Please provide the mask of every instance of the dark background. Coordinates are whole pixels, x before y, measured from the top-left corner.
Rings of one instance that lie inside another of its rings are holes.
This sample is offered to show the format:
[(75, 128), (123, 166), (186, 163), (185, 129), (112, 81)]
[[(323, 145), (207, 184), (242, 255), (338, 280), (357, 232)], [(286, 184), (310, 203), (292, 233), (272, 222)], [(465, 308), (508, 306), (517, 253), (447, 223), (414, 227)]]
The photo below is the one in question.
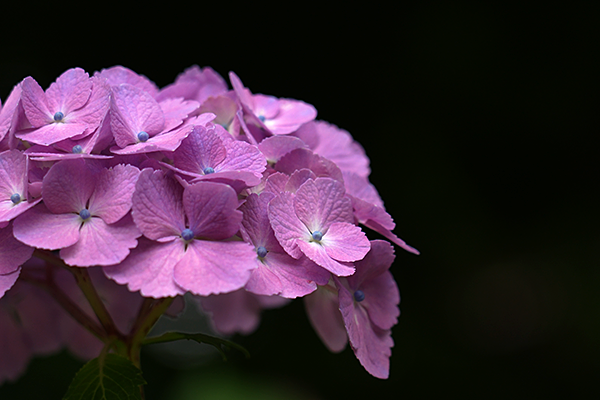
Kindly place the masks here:
[[(252, 336), (232, 338), (252, 352), (250, 361), (233, 353), (227, 363), (208, 353), (205, 365), (184, 369), (162, 364), (154, 353), (144, 352), (143, 365), (149, 399), (283, 398), (288, 399), (421, 398), (427, 396), (450, 398), (584, 398), (597, 396), (600, 367), (600, 299), (598, 154), (599, 56), (598, 6), (547, 2), (541, 6), (474, 5), (430, 3), (396, 9), (341, 9), (331, 13), (303, 9), (276, 15), (273, 10), (255, 9), (251, 13), (238, 9), (192, 11), (185, 7), (161, 5), (161, 16), (121, 12), (96, 6), (92, 13), (76, 17), (71, 7), (54, 4), (36, 16), (5, 13), (1, 58), (0, 97), (4, 101), (13, 85), (30, 74), (45, 88), (65, 70), (78, 65), (90, 73), (119, 63), (149, 77), (162, 88), (190, 65), (210, 66), (225, 77), (232, 69), (253, 92), (304, 100), (316, 106), (320, 118), (347, 130), (362, 144), (371, 159), (372, 179), (397, 223), (396, 233), (422, 252), (418, 257), (396, 249), (397, 258), (392, 270), (402, 293), (401, 318), (393, 330), (394, 346), (389, 380), (380, 381), (364, 371), (350, 349), (331, 355), (312, 331), (299, 300), (282, 309), (264, 312), (261, 326)], [(34, 360), (20, 381), (0, 387), (1, 399), (59, 399), (81, 363), (66, 354)]]

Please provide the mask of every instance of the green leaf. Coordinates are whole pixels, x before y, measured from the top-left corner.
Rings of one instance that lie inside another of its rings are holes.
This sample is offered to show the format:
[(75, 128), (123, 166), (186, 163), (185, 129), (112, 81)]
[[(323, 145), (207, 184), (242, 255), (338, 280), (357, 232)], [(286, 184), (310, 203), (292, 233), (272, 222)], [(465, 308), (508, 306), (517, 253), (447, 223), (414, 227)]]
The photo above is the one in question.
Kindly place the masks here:
[(147, 383), (142, 376), (142, 372), (127, 359), (121, 356), (114, 354), (105, 354), (90, 361), (82, 367), (73, 380), (63, 400), (142, 400), (140, 386)]
[(203, 343), (211, 345), (217, 349), (222, 356), (225, 361), (227, 359), (223, 348), (227, 349), (230, 348), (234, 348), (244, 353), (247, 358), (249, 358), (250, 354), (245, 348), (238, 344), (224, 339), (208, 335), (198, 333), (194, 334), (175, 332), (168, 332), (159, 336), (145, 339), (142, 343), (143, 345), (168, 342), (186, 339), (187, 340), (193, 340), (199, 343)]

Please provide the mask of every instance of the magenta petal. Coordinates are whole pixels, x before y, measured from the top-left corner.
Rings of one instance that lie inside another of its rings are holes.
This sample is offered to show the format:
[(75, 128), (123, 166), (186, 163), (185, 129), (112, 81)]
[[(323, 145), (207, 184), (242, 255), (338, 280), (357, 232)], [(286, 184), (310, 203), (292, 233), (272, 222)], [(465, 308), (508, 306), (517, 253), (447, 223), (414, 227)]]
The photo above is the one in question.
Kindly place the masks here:
[(194, 232), (195, 236), (217, 240), (227, 239), (235, 234), (239, 229), (242, 218), (242, 214), (237, 208), (239, 204), (236, 193), (230, 186), (222, 184), (210, 182), (200, 182), (186, 187), (183, 194), (183, 203), (186, 214), (188, 218), (189, 228)]
[(12, 226), (8, 226), (0, 229), (0, 276), (13, 273), (15, 271), (24, 263), (31, 258), (34, 248), (25, 245), (14, 238)]
[(108, 225), (101, 218), (93, 217), (84, 223), (80, 230), (80, 236), (78, 242), (72, 246), (62, 249), (60, 253), (61, 258), (69, 265), (87, 267), (98, 265), (111, 265), (116, 264), (124, 260), (132, 249), (137, 245), (137, 239), (141, 234), (133, 222), (129, 215), (115, 223)]
[(0, 359), (0, 385), (6, 380), (11, 381), (17, 379), (21, 374), (25, 372), (28, 363), (31, 356), (31, 349), (23, 333), (22, 328), (19, 324), (13, 313), (10, 312), (2, 307), (0, 310), (0, 325), (2, 328), (0, 331), (0, 350), (2, 353), (2, 359)]
[(162, 151), (167, 152), (171, 152), (176, 150), (184, 139), (192, 132), (193, 127), (189, 125), (185, 125), (168, 133), (162, 133), (152, 137), (145, 142), (141, 142), (129, 145), (123, 148), (115, 146), (110, 149), (112, 153), (120, 155), (138, 154)]
[(82, 221), (79, 215), (74, 213), (56, 214), (50, 212), (43, 202), (15, 219), (13, 225), (13, 235), (20, 241), (30, 246), (51, 250), (59, 249), (73, 245), (79, 240), (79, 228)]
[(421, 253), (418, 250), (407, 244), (393, 233), (389, 230), (384, 227), (377, 222), (373, 220), (369, 220), (363, 223), (363, 225), (379, 233), (391, 241), (405, 250), (411, 253), (418, 255)]
[(298, 148), (288, 153), (279, 160), (275, 166), (275, 170), (291, 175), (295, 171), (299, 169), (306, 168), (311, 170), (319, 177), (329, 177), (341, 182), (344, 181), (342, 172), (337, 165), (331, 161), (314, 153), (310, 150), (306, 148)]
[(316, 242), (311, 242), (299, 240), (298, 245), (301, 250), (309, 259), (337, 276), (348, 276), (353, 274), (355, 270), (352, 264), (342, 263), (333, 259), (328, 255), (324, 246)]
[(387, 379), (389, 374), (389, 359), (393, 343), (390, 330), (382, 330), (377, 327), (372, 325), (366, 310), (361, 304), (354, 301), (353, 294), (342, 284), (336, 279), (336, 286), (338, 286), (340, 307), (350, 342), (356, 356), (365, 369), (376, 378)]
[(44, 203), (51, 212), (56, 213), (78, 213), (87, 206), (88, 201), (94, 191), (95, 181), (94, 175), (87, 166), (85, 161), (81, 159), (75, 160), (63, 160), (53, 165), (43, 179), (42, 194)]
[[(17, 84), (19, 85), (14, 86), (5, 103), (3, 107), (0, 103), (0, 143), (2, 142), (11, 129), (16, 120), (18, 113), (17, 109), (20, 103), (21, 95), (22, 91), (21, 84)], [(0, 150), (2, 146), (0, 144)]]
[(348, 341), (348, 338), (342, 317), (339, 310), (338, 300), (338, 296), (336, 292), (330, 290), (330, 286), (320, 287), (314, 292), (304, 298), (306, 310), (311, 324), (325, 345), (330, 351), (335, 353), (340, 352), (345, 348)]
[[(303, 124), (315, 119), (317, 112), (315, 108), (311, 105), (302, 101), (291, 99), (278, 99), (265, 95), (257, 94), (253, 96), (254, 103), (254, 107), (253, 111), (256, 116), (261, 115), (266, 116), (264, 124), (270, 132), (276, 135), (283, 134), (288, 134), (294, 132)], [(269, 113), (270, 109), (275, 109)], [(276, 113), (271, 112), (276, 110)]]
[[(11, 289), (17, 280), (20, 274), (21, 270), (22, 269), (18, 268), (17, 269), (9, 273), (4, 274), (0, 274), (0, 300), (9, 289)], [(5, 329), (5, 325), (1, 325)], [(6, 353), (2, 352), (3, 356)], [(0, 260), (1, 263), (4, 260)], [(1, 381), (1, 375), (0, 377), (0, 383)]]
[(142, 296), (158, 298), (175, 296), (186, 292), (173, 280), (173, 269), (175, 265), (185, 254), (184, 243), (180, 240), (176, 240), (166, 243), (157, 243), (144, 238), (139, 238), (139, 246), (132, 250), (129, 256), (120, 264), (103, 268), (106, 275), (120, 284), (127, 284), (130, 291), (140, 290)]
[(133, 195), (132, 202), (132, 215), (136, 225), (147, 238), (155, 240), (167, 241), (180, 236), (182, 231), (186, 228), (184, 210), (181, 201), (183, 189), (179, 183), (161, 171), (154, 171), (150, 169), (144, 169), (140, 174), (136, 186), (136, 190)]
[(92, 84), (88, 74), (82, 68), (73, 68), (66, 71), (59, 76), (54, 83), (52, 83), (46, 92), (46, 97), (48, 102), (48, 106), (51, 113), (61, 111), (65, 115), (84, 106), (90, 97)]
[(253, 194), (247, 197), (245, 202), (240, 208), (243, 214), (241, 231), (242, 235), (247, 242), (251, 243), (256, 247), (262, 246), (271, 251), (275, 249), (283, 251), (275, 237), (269, 220), (267, 211), (268, 205), (275, 195), (264, 191), (261, 195)]
[(93, 84), (91, 94), (88, 101), (85, 106), (70, 113), (68, 117), (74, 122), (81, 123), (87, 125), (87, 132), (90, 133), (98, 127), (107, 113), (110, 105), (110, 89), (107, 83), (99, 77), (93, 77), (89, 79)]
[(132, 198), (140, 171), (135, 167), (131, 165), (124, 165), (120, 164), (111, 169), (105, 169), (100, 172), (96, 178), (96, 188), (89, 201), (89, 209), (92, 215), (101, 217), (106, 224), (111, 224), (119, 220), (128, 213), (131, 208), (132, 202)]
[(164, 126), (164, 117), (162, 109), (150, 94), (143, 90), (131, 85), (123, 84), (112, 88), (111, 108), (111, 128), (118, 146), (122, 147), (139, 142), (138, 133), (144, 131), (151, 137), (162, 131)]
[(362, 230), (357, 226), (351, 224), (334, 222), (331, 225), (321, 241), (328, 255), (335, 260), (348, 262), (360, 260), (370, 251), (370, 242)]
[(188, 246), (185, 255), (175, 266), (174, 277), (176, 282), (183, 288), (197, 295), (205, 296), (234, 291), (244, 286), (248, 280), (252, 270), (257, 267), (254, 261), (256, 254), (251, 246), (244, 242), (217, 242), (198, 240), (193, 240)]

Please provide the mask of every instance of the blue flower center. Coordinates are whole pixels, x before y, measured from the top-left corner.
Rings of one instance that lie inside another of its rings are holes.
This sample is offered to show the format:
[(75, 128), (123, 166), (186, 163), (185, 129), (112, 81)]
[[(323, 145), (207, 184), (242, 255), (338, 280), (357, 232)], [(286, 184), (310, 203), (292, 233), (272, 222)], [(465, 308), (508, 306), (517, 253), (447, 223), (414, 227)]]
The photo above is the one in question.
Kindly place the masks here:
[(194, 237), (194, 233), (191, 229), (187, 228), (182, 231), (181, 236), (185, 241), (189, 241), (193, 239)]
[(61, 112), (59, 111), (55, 113), (53, 117), (54, 121), (59, 122), (63, 120), (64, 118), (64, 114)]
[(215, 170), (211, 167), (205, 167), (203, 171), (205, 175), (211, 174), (215, 172)]
[(141, 142), (146, 142), (149, 138), (149, 134), (147, 132), (143, 131), (142, 131), (137, 134), (138, 141), (139, 140)]
[(256, 251), (258, 256), (258, 257), (262, 258), (266, 257), (266, 256), (268, 252), (266, 248), (262, 246), (259, 246)]
[(317, 241), (321, 241), (323, 237), (323, 234), (319, 231), (314, 231), (312, 234), (312, 236), (313, 240)]
[(83, 149), (81, 145), (74, 145), (72, 149), (72, 153), (78, 154), (83, 152)]
[(79, 214), (80, 216), (84, 221), (90, 218), (91, 216), (91, 214), (88, 209), (82, 209)]
[(266, 119), (267, 118), (263, 115), (259, 115), (258, 118), (260, 121), (264, 123), (264, 122)]
[(14, 195), (11, 195), (10, 200), (14, 203), (12, 204), (17, 204), (21, 201), (21, 197), (20, 194), (16, 193), (12, 194)]
[(361, 302), (365, 299), (365, 295), (363, 291), (359, 290), (358, 290), (354, 292), (354, 298), (357, 302)]

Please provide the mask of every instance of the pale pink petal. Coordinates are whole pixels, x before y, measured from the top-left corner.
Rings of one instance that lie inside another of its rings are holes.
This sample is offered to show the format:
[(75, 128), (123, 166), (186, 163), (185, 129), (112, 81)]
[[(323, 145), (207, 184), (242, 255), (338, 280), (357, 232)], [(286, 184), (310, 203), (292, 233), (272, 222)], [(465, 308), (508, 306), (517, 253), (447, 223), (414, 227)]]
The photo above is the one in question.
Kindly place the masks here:
[(59, 249), (73, 245), (79, 240), (79, 229), (83, 219), (77, 214), (71, 213), (59, 214), (55, 214), (49, 211), (43, 202), (15, 219), (13, 225), (13, 235), (20, 241), (30, 246), (51, 250)]
[(363, 259), (370, 249), (370, 243), (364, 232), (359, 227), (352, 224), (336, 222), (331, 224), (327, 232), (323, 237), (321, 242), (327, 254), (335, 260), (349, 262)]
[(328, 285), (324, 287), (320, 287), (314, 292), (304, 298), (305, 307), (311, 324), (327, 348), (332, 352), (337, 353), (342, 351), (346, 346), (348, 339), (342, 316), (339, 310), (337, 290)]
[(84, 106), (90, 97), (91, 94), (92, 84), (88, 74), (81, 68), (72, 68), (61, 74), (50, 86), (46, 92), (46, 96), (49, 110), (53, 116), (55, 112), (61, 112), (66, 116), (71, 112)]
[(103, 268), (106, 275), (120, 284), (127, 284), (130, 291), (140, 291), (142, 296), (158, 298), (175, 296), (186, 292), (174, 280), (173, 275), (174, 265), (185, 255), (185, 243), (181, 240), (176, 240), (166, 243), (158, 243), (140, 237), (138, 245), (123, 262), (117, 265)]
[(60, 255), (66, 264), (75, 266), (88, 267), (98, 265), (113, 265), (125, 260), (131, 249), (137, 245), (137, 239), (141, 234), (133, 222), (129, 214), (116, 223), (110, 224), (106, 224), (101, 218), (93, 217), (86, 221), (84, 223), (80, 230), (80, 236), (78, 242), (73, 245), (62, 249)]
[(95, 183), (95, 179), (94, 175), (87, 165), (85, 161), (81, 159), (74, 160), (64, 160), (53, 165), (43, 179), (42, 196), (46, 206), (52, 213), (78, 213), (87, 207), (87, 204), (94, 190)]
[(237, 208), (239, 204), (236, 193), (230, 186), (218, 183), (208, 182), (200, 182), (186, 187), (183, 194), (183, 205), (188, 219), (189, 227), (194, 233), (196, 237), (207, 238), (213, 240), (221, 240), (226, 239), (234, 235), (239, 229), (242, 218), (242, 213)]
[(244, 242), (235, 241), (225, 242), (216, 242), (200, 240), (194, 240), (188, 244), (185, 256), (175, 265), (174, 277), (176, 282), (183, 288), (197, 295), (205, 296), (233, 291), (243, 287), (249, 279), (251, 272), (256, 266), (253, 261), (256, 255), (252, 246)]
[(89, 210), (92, 215), (101, 217), (106, 224), (111, 224), (121, 219), (124, 215), (128, 213), (132, 205), (132, 198), (140, 172), (135, 166), (120, 164), (110, 169), (103, 169), (96, 177), (96, 187), (89, 201)]
[(132, 214), (134, 222), (146, 237), (153, 240), (167, 241), (180, 236), (185, 227), (185, 219), (183, 206), (181, 202), (183, 189), (177, 181), (166, 176), (164, 172), (145, 169), (140, 173), (132, 200)]
[(310, 242), (301, 240), (297, 240), (298, 246), (307, 257), (314, 262), (337, 276), (347, 276), (352, 275), (355, 271), (354, 267), (349, 263), (342, 263), (335, 260), (328, 255), (324, 246), (316, 242)]
[(147, 92), (134, 86), (126, 84), (122, 84), (112, 88), (112, 93), (110, 110), (111, 114), (111, 128), (118, 146), (122, 147), (139, 142), (137, 134), (143, 131), (147, 133), (150, 137), (154, 136), (162, 131), (165, 123), (164, 116), (161, 108), (154, 98)]

